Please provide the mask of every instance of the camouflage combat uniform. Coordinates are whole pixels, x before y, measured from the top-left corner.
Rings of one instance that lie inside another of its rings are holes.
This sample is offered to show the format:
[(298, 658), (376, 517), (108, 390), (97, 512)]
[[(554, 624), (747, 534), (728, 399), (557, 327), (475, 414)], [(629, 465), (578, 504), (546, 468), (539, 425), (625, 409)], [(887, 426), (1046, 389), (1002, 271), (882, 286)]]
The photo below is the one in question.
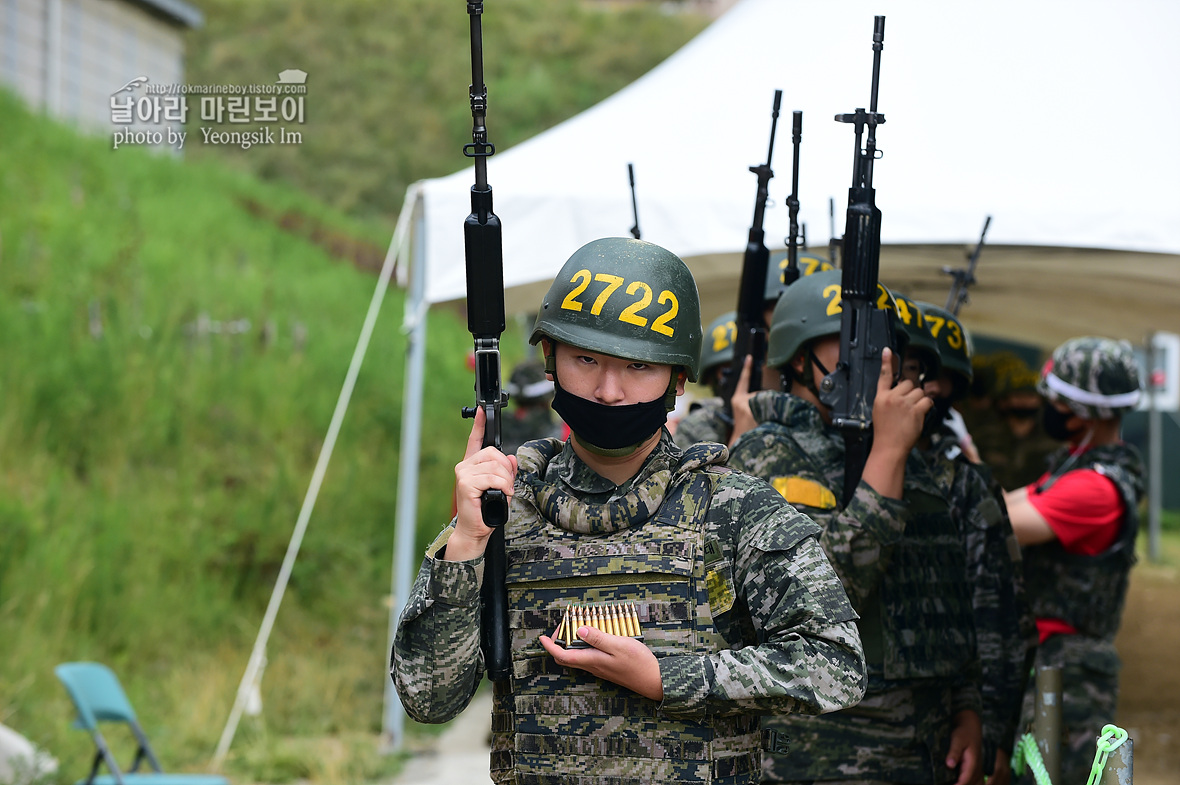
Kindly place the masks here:
[[(569, 445), (547, 440), (524, 445), (506, 534), (513, 676), (494, 687), (492, 775), (496, 782), (636, 785), (656, 782), (751, 783), (759, 780), (761, 734), (758, 714), (832, 711), (857, 702), (864, 691), (864, 660), (851, 606), (817, 539), (818, 526), (789, 506), (764, 482), (721, 466), (728, 452), (720, 445), (701, 445), (683, 454), (667, 432), (633, 479), (618, 487), (588, 468)], [(450, 528), (430, 547), (399, 623), (391, 669), (408, 713), (419, 721), (440, 722), (455, 716), (468, 704), (484, 669), (479, 646), (479, 589), (483, 559), (451, 563), (438, 558)], [(659, 658), (664, 697), (660, 704), (580, 670), (559, 667), (537, 642), (538, 635), (553, 633), (569, 603), (620, 601), (634, 601), (646, 643)]]
[(720, 397), (712, 397), (694, 403), (689, 412), (677, 425), (674, 441), (683, 449), (700, 442), (711, 442), (727, 444), (733, 420), (725, 414), (723, 402)]
[(1037, 641), (1035, 624), (1025, 594), (1021, 551), (1003, 505), (1002, 489), (989, 486), (986, 469), (969, 462), (959, 449), (957, 435), (945, 428), (932, 435), (930, 447), (922, 453), (938, 486), (951, 505), (951, 511), (965, 535), (969, 573), (972, 577), (977, 642), (982, 668), (981, 694), (982, 698), (983, 758), (985, 774), (990, 774), (998, 747), (1011, 756), (1025, 687)]
[(869, 676), (868, 693), (859, 705), (820, 717), (777, 717), (764, 721), (779, 743), (777, 752), (767, 755), (763, 765), (764, 781), (875, 780), (928, 785), (953, 781), (955, 773), (944, 766), (955, 713), (965, 710), (980, 711), (979, 668), (962, 539), (933, 480), (917, 458), (906, 466), (905, 501), (882, 497), (862, 480), (848, 506), (840, 508), (844, 463), (844, 440), (837, 430), (825, 425), (816, 406), (786, 392), (762, 391), (749, 401), (758, 426), (739, 437), (728, 465), (768, 479), (786, 499), (822, 526), (821, 540), (858, 613)]
[[(1081, 454), (1069, 471), (1091, 469), (1113, 480), (1125, 505), (1126, 514), (1116, 543), (1098, 556), (1069, 555), (1057, 540), (1024, 548), (1025, 580), (1034, 616), (1038, 619), (1060, 619), (1078, 630), (1077, 634), (1054, 634), (1037, 649), (1036, 666), (1061, 666), (1063, 691), (1062, 712), (1061, 783), (1086, 783), (1095, 753), (1095, 743), (1104, 725), (1114, 721), (1118, 695), (1118, 675), (1121, 664), (1114, 645), (1126, 598), (1130, 570), (1136, 559), (1134, 548), (1138, 529), (1137, 506), (1144, 493), (1142, 461), (1135, 447), (1120, 443), (1095, 447)], [(1035, 702), (1035, 685), (1030, 685), (1024, 697), (1021, 731), (1032, 724)], [(1050, 467), (1060, 467), (1070, 454), (1067, 446), (1051, 457)]]

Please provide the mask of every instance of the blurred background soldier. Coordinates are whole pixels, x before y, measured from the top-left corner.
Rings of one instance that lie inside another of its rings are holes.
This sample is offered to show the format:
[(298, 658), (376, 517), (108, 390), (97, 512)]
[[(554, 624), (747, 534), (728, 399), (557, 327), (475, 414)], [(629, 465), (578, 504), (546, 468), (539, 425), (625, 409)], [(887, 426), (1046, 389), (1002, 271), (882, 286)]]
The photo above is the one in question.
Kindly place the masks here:
[[(726, 411), (722, 393), (726, 372), (732, 372), (737, 313), (731, 310), (713, 321), (705, 332), (702, 348), (702, 366), (701, 383), (710, 386), (714, 396), (691, 404), (687, 415), (680, 420), (675, 431), (675, 442), (684, 449), (699, 441), (714, 441), (732, 446), (739, 436), (754, 425), (748, 406), (748, 381), (743, 383), (740, 377), (732, 399), (732, 413)], [(784, 273), (788, 266), (788, 256), (775, 254), (768, 265), (764, 294), (764, 324), (769, 329), (774, 308), (786, 287)], [(800, 253), (798, 259), (800, 277), (834, 269), (828, 260), (811, 254)], [(768, 383), (764, 375), (761, 387), (774, 386)]]
[(736, 312), (730, 311), (714, 320), (705, 331), (702, 342), (700, 383), (710, 388), (714, 396), (690, 404), (688, 415), (680, 420), (675, 432), (675, 440), (678, 446), (685, 449), (698, 442), (706, 441), (727, 444), (733, 420), (725, 413), (721, 392), (722, 376), (733, 360), (736, 325)]
[(933, 395), (934, 405), (917, 446), (951, 506), (951, 511), (964, 535), (973, 589), (973, 604), (982, 672), (983, 769), (990, 785), (1007, 785), (1011, 780), (1010, 760), (1021, 710), (1021, 701), (1036, 644), (1035, 626), (1025, 593), (1020, 549), (1005, 510), (1001, 489), (995, 484), (989, 485), (986, 466), (972, 462), (962, 448), (961, 435), (949, 426), (944, 417), (954, 413), (952, 405), (967, 396), (973, 376), (970, 336), (959, 320), (947, 310), (928, 303), (914, 303), (898, 295), (898, 312), (910, 340), (906, 355), (934, 350), (939, 360), (937, 373), (927, 379), (926, 388)]
[(997, 482), (1006, 490), (1022, 487), (1034, 481), (1045, 471), (1047, 458), (1059, 447), (1059, 443), (1046, 434), (1041, 422), (1043, 400), (1037, 389), (1038, 375), (1017, 356), (1005, 354), (993, 359), (994, 386), (991, 416), (975, 427), (971, 434), (981, 460), (989, 466)]
[(502, 451), (506, 454), (513, 454), (524, 443), (535, 439), (549, 437), (562, 438), (563, 425), (551, 408), (554, 391), (552, 382), (545, 375), (544, 363), (540, 360), (525, 360), (515, 367), (505, 388), (509, 395), (510, 406), (501, 422)]
[[(1025, 580), (1040, 639), (1035, 664), (1061, 667), (1063, 680), (1061, 783), (1085, 782), (1095, 754), (1095, 742), (1105, 724), (1113, 721), (1117, 705), (1119, 660), (1113, 644), (1122, 617), (1137, 533), (1137, 507), (1144, 491), (1142, 461), (1136, 449), (1120, 440), (1121, 414), (1138, 404), (1139, 373), (1130, 344), (1096, 337), (1070, 339), (1056, 349), (1042, 371), (1039, 390), (1047, 399), (1043, 416), (1046, 433), (1065, 443), (1050, 459), (1050, 469), (1033, 484), (1006, 494), (1012, 525), (1024, 550)], [(1030, 689), (1025, 696), (1022, 721), (1032, 722), (1034, 696)]]
[[(768, 480), (793, 506), (812, 517), (823, 529), (821, 540), (857, 612), (869, 675), (868, 692), (859, 705), (823, 717), (784, 716), (767, 719), (771, 744), (790, 739), (766, 754), (763, 782), (872, 781), (924, 785), (973, 784), (981, 781), (980, 671), (965, 548), (947, 503), (922, 460), (912, 451), (933, 403), (919, 386), (923, 370), (914, 363), (908, 376), (893, 384), (900, 365), (892, 351), (882, 366), (872, 412), (874, 438), (861, 480), (847, 506), (841, 503), (846, 454), (843, 436), (831, 423), (831, 408), (820, 401), (820, 386), (840, 358), (841, 271), (835, 270), (802, 278), (787, 289), (774, 310), (769, 340), (765, 390), (750, 397), (749, 406), (757, 425), (740, 437), (731, 450), (730, 466)], [(783, 393), (771, 382), (774, 370), (781, 374)]]

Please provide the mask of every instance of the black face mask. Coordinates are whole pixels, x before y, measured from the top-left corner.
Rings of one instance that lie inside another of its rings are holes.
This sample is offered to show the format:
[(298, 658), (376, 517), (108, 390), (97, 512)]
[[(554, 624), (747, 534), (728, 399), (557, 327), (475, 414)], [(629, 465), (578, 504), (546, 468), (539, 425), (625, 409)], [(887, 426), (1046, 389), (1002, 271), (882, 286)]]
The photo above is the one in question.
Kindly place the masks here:
[(618, 456), (630, 454), (663, 426), (667, 419), (667, 412), (663, 395), (653, 401), (629, 405), (609, 406), (576, 396), (564, 390), (555, 378), (554, 388), (555, 392), (552, 407), (564, 420), (580, 443), (592, 452), (607, 456)]
[(952, 403), (952, 399), (948, 397), (935, 397), (933, 400), (934, 405), (927, 413), (924, 421), (922, 435), (928, 438), (932, 437), (939, 431), (951, 408)]
[(1067, 428), (1066, 423), (1073, 416), (1072, 412), (1062, 413), (1051, 404), (1047, 402), (1042, 407), (1042, 424), (1046, 434), (1053, 439), (1061, 441), (1067, 441), (1081, 429), (1075, 429), (1071, 430)]

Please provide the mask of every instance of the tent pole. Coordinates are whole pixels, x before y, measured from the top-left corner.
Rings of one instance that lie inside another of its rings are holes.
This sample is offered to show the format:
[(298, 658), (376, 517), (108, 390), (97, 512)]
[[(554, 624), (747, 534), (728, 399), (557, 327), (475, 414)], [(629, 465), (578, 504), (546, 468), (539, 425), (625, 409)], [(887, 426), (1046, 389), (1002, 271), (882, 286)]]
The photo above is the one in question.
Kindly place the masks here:
[(1161, 559), (1161, 521), (1160, 517), (1162, 494), (1162, 452), (1163, 430), (1159, 401), (1161, 386), (1156, 383), (1156, 372), (1163, 364), (1161, 351), (1157, 339), (1157, 333), (1149, 334), (1147, 350), (1147, 385), (1149, 405), (1148, 421), (1148, 559), (1153, 563), (1159, 563)]
[(336, 443), (375, 324), (398, 256), (399, 242), (404, 232), (396, 232), (388, 250), (359, 335), (341, 390), (283, 561), (232, 708), (212, 759), (212, 768), (216, 771), (220, 770), (234, 737), (251, 688), (256, 684), (265, 661), (265, 648), (268, 641)]
[[(421, 420), (424, 378), (427, 304), (425, 300), (425, 226), (421, 204), (416, 198), (412, 206), (415, 211), (409, 296), (406, 301), (405, 314), (402, 330), (407, 334), (407, 368), (404, 384), (394, 556), (392, 574), (393, 578), (387, 646), (384, 653), (388, 673), (393, 641), (399, 616), (409, 596), (414, 575), (413, 553), (415, 549)], [(391, 678), (388, 674), (385, 680), (385, 707), (383, 719), (383, 752), (399, 751), (404, 743), (405, 713)]]

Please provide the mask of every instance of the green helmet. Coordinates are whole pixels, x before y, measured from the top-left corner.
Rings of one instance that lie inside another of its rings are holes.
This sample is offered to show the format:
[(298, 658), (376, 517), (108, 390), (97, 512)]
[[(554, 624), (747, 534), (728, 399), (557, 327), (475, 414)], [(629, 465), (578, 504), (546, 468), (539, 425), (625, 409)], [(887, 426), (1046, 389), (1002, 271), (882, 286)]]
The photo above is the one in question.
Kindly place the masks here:
[(685, 368), (689, 381), (695, 381), (699, 371), (702, 336), (698, 290), (691, 273), (680, 257), (653, 243), (629, 238), (606, 238), (592, 241), (576, 251), (564, 265), (545, 295), (529, 342), (535, 344), (544, 336), (568, 345), (625, 359)]
[[(768, 262), (766, 287), (764, 297), (767, 302), (776, 302), (786, 288), (784, 281), (784, 274), (789, 265), (788, 252), (782, 251), (773, 254)], [(798, 256), (798, 267), (800, 274), (800, 278), (816, 273), (835, 269), (831, 262), (824, 258), (812, 254), (800, 252)]]
[(1140, 396), (1139, 370), (1130, 342), (1097, 337), (1081, 337), (1068, 340), (1056, 349), (1042, 370), (1038, 391), (1050, 401), (1061, 401), (1067, 404), (1073, 413), (1085, 419), (1109, 419), (1137, 404)]
[(927, 329), (935, 341), (943, 369), (960, 377), (965, 384), (964, 389), (971, 384), (974, 376), (973, 367), (973, 345), (969, 334), (958, 318), (945, 309), (931, 303), (920, 302), (916, 304), (921, 310)]
[[(767, 367), (780, 368), (788, 365), (803, 346), (814, 339), (839, 333), (841, 328), (841, 270), (833, 269), (803, 277), (785, 290), (774, 310), (768, 341)], [(878, 284), (879, 295), (876, 302), (878, 308), (896, 313), (893, 295), (883, 285)]]
[(939, 346), (930, 332), (922, 310), (914, 300), (894, 292), (896, 307), (896, 328), (907, 337), (907, 349), (919, 351), (926, 356), (930, 376), (936, 376), (941, 363)]
[(701, 355), (700, 372), (703, 377), (708, 377), (710, 371), (714, 368), (732, 363), (734, 354), (734, 343), (736, 339), (736, 311), (730, 311), (715, 319), (705, 331)]

